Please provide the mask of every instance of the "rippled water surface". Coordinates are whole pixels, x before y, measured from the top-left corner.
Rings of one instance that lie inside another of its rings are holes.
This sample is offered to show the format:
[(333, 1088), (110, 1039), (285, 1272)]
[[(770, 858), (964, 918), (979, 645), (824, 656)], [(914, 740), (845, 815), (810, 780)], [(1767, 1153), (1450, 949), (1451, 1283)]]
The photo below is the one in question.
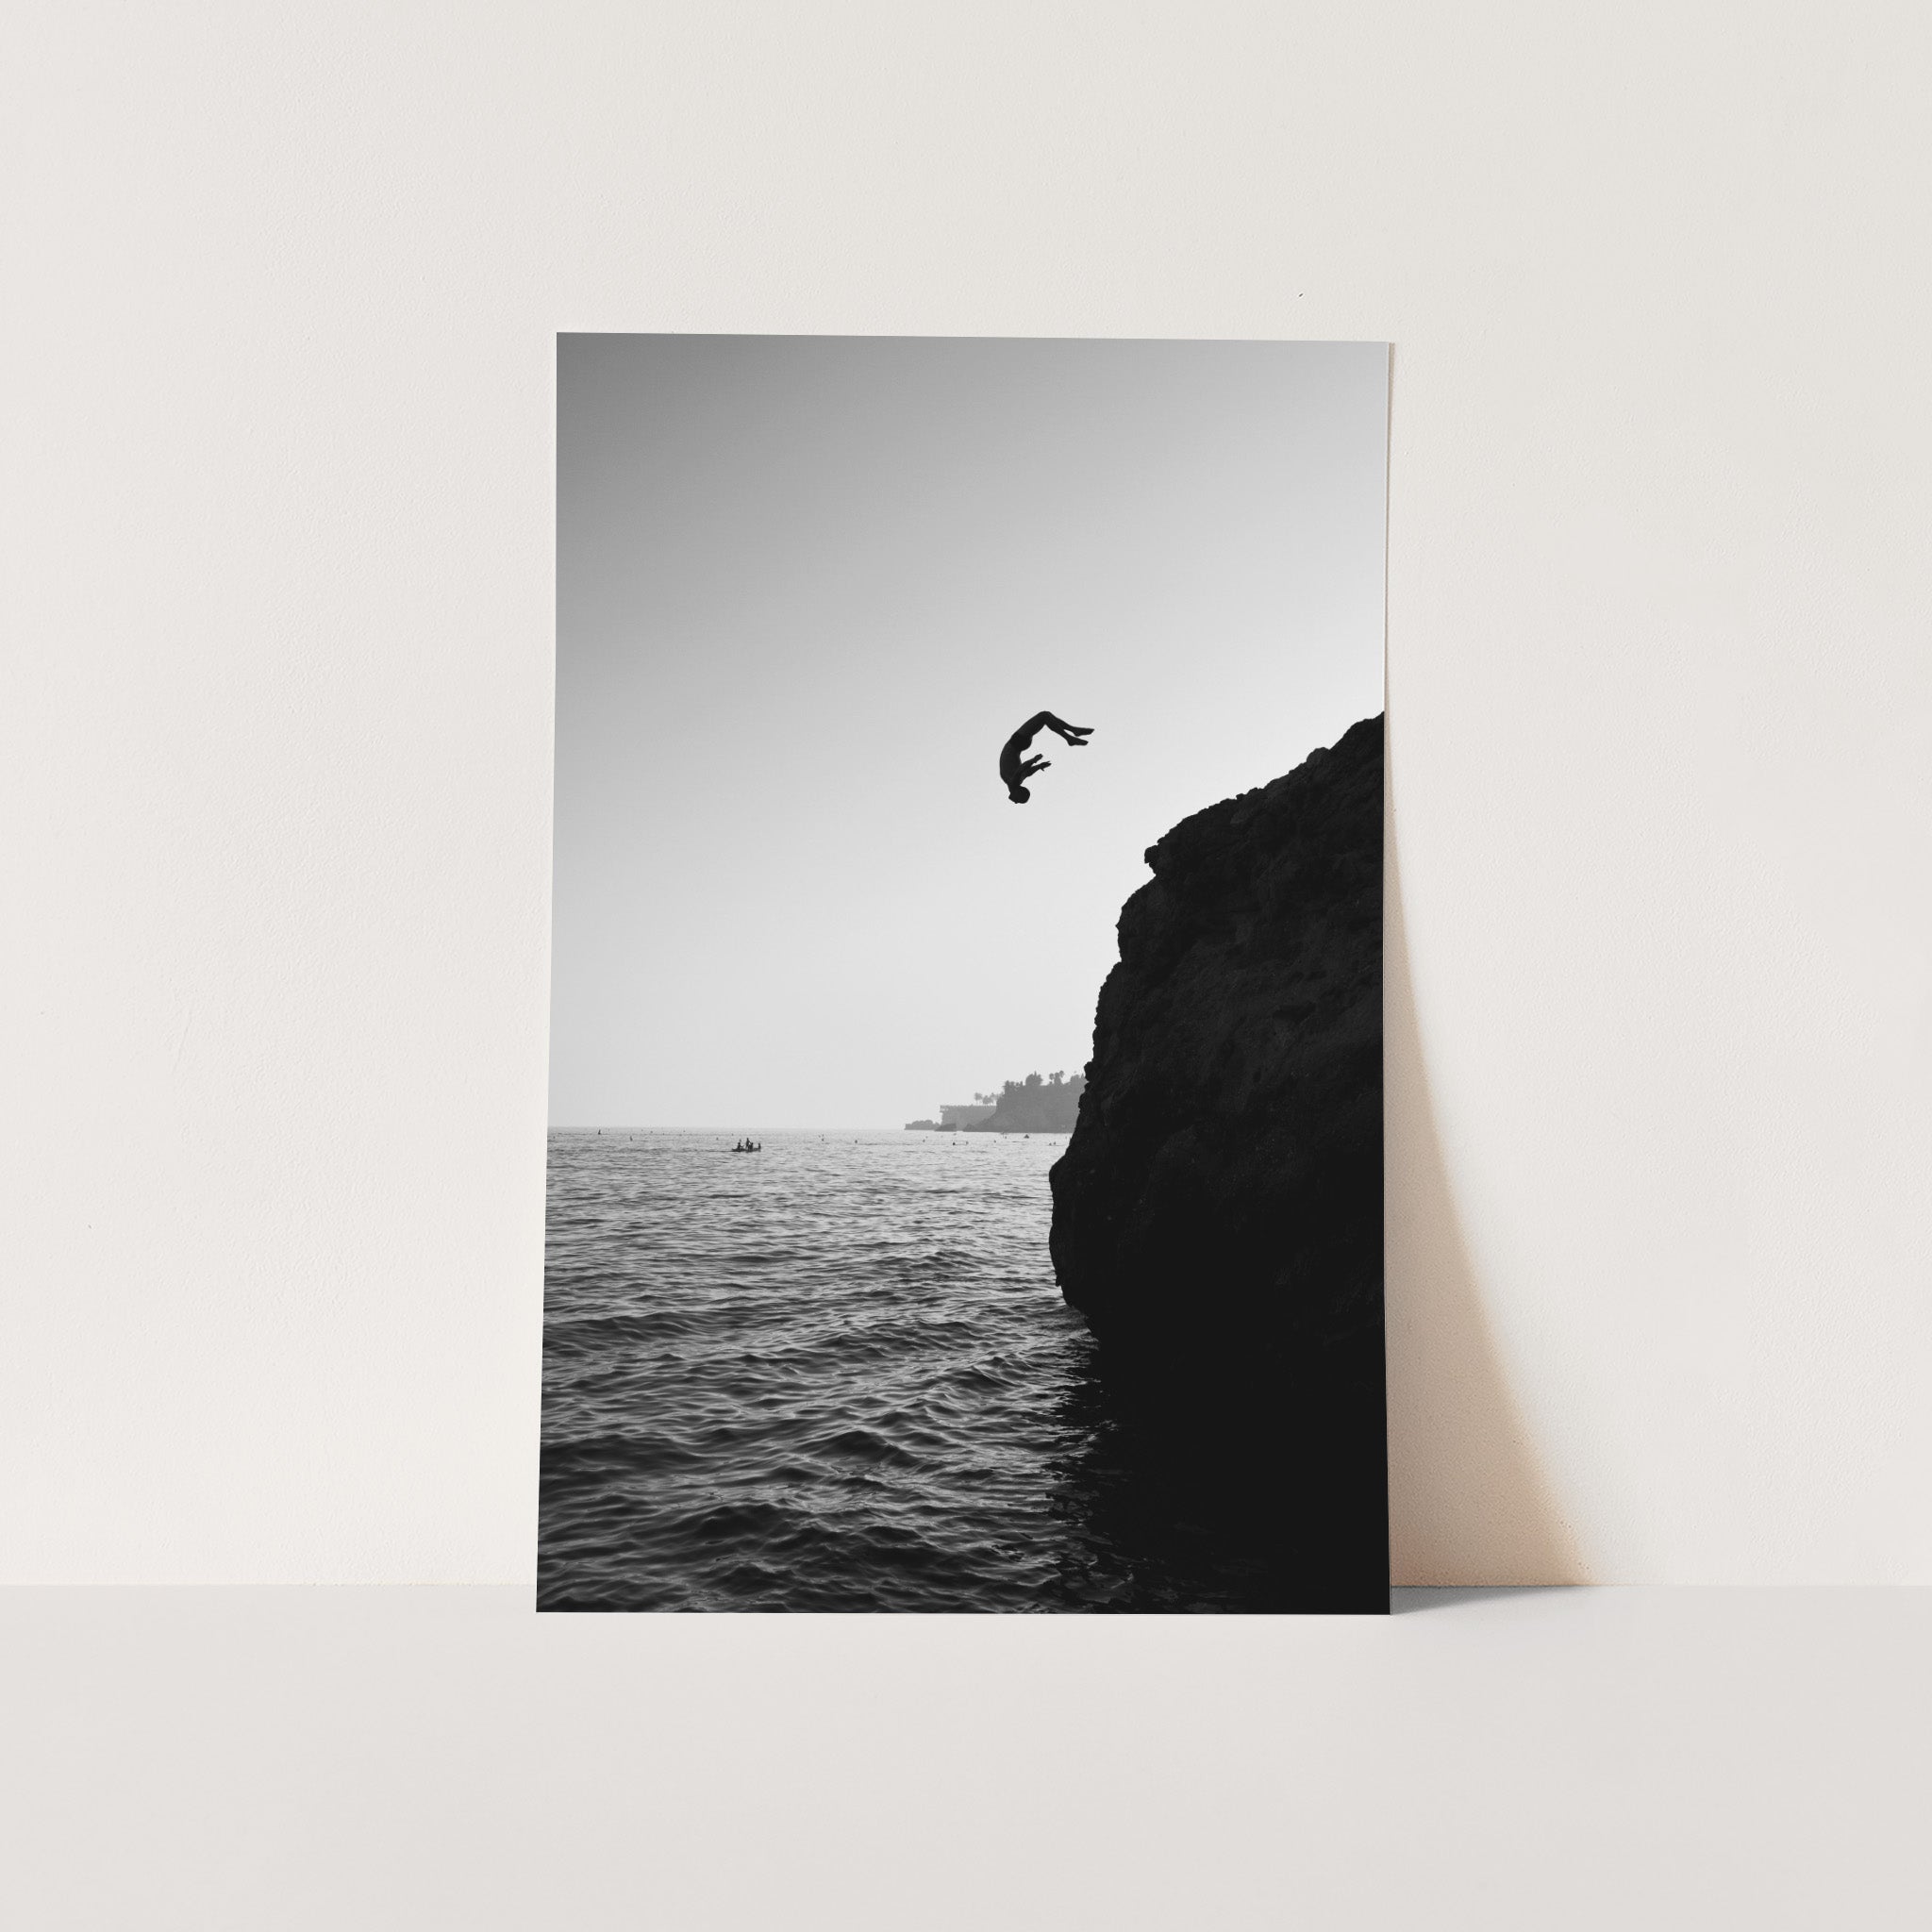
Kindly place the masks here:
[(765, 1134), (759, 1155), (732, 1155), (730, 1135), (555, 1133), (550, 1142), (540, 1605), (552, 1608), (909, 1611), (1244, 1608), (1242, 1567), (1145, 1507), (1124, 1434), (1109, 1414), (1084, 1322), (1061, 1302), (1048, 1261), (1049, 1171), (1064, 1138), (916, 1133)]

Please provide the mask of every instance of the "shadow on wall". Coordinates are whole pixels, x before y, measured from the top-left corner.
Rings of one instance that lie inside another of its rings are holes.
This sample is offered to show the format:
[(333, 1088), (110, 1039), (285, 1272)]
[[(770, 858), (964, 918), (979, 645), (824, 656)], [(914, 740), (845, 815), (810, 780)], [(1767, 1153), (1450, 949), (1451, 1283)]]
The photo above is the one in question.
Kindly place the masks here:
[(1388, 838), (1385, 898), (1385, 993), (1386, 1273), (1391, 1582), (1399, 1586), (1558, 1584), (1589, 1581), (1581, 1557), (1538, 1465), (1488, 1325), (1448, 1177), (1422, 1050), (1406, 935), (1392, 809), (1385, 790)]

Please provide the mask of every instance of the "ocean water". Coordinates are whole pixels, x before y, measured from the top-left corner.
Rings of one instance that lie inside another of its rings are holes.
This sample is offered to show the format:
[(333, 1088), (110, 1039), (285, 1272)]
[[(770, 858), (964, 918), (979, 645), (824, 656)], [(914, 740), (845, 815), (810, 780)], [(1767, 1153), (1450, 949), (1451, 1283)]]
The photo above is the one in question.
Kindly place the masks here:
[(1256, 1571), (1244, 1553), (1178, 1507), (1140, 1448), (1132, 1420), (1113, 1409), (1085, 1323), (1060, 1300), (1048, 1259), (1049, 1173), (1064, 1136), (765, 1133), (761, 1154), (732, 1155), (730, 1134), (556, 1132), (550, 1139), (539, 1604), (555, 1609), (904, 1611), (1234, 1610), (1259, 1607)]

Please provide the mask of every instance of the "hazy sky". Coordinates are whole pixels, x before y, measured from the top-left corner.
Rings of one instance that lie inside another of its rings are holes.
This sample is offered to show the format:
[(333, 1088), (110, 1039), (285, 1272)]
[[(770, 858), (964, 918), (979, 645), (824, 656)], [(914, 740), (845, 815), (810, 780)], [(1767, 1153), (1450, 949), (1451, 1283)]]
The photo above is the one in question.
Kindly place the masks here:
[[(571, 336), (559, 339), (557, 807), (551, 1115), (554, 1124), (750, 1127), (897, 1124), (1013, 1077), (1083, 1066), (1122, 902), (1147, 878), (1143, 849), (1188, 813), (1276, 776), (1382, 705), (1387, 356), (1384, 345), (854, 338)], [(1080, 752), (1045, 734), (1033, 747), (1052, 759), (1025, 807), (1009, 804), (995, 767), (1006, 736), (1041, 708), (1094, 731)]]

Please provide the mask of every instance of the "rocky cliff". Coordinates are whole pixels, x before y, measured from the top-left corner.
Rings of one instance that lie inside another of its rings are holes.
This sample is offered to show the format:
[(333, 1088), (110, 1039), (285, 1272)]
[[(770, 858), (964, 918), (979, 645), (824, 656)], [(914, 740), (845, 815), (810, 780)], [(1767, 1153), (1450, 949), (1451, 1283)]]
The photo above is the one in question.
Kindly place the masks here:
[(1387, 1569), (1382, 1323), (1381, 950), (1383, 728), (1380, 718), (1363, 722), (1283, 778), (1185, 819), (1146, 853), (1155, 877), (1128, 901), (1119, 921), (1120, 960), (1101, 990), (1086, 1091), (1069, 1149), (1053, 1169), (1052, 1257), (1062, 1291), (1097, 1335), (1103, 1374), (1197, 1516), (1208, 1506), (1248, 1528), (1278, 1607), (1386, 1607)]

